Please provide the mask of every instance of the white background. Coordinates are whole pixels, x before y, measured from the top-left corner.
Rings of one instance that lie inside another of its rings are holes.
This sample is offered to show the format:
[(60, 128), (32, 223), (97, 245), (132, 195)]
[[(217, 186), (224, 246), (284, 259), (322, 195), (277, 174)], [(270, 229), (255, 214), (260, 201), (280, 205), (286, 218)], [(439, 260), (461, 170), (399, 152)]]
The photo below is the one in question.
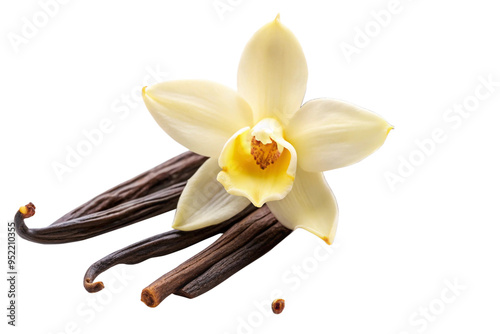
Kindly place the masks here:
[[(2, 310), (2, 327), (18, 333), (94, 333), (125, 332), (219, 333), (318, 332), (345, 333), (492, 333), (500, 331), (499, 214), (499, 125), (500, 87), (494, 87), (488, 97), (480, 100), (473, 98), (481, 77), (500, 82), (500, 56), (498, 8), (488, 0), (460, 1), (401, 0), (398, 11), (383, 28), (376, 24), (372, 13), (387, 9), (391, 1), (220, 1), (232, 7), (219, 16), (213, 1), (68, 1), (36, 33), (15, 49), (9, 39), (14, 34), (22, 36), (22, 27), (42, 10), (38, 1), (2, 2), (0, 12), (2, 53), (1, 60), (1, 218), (6, 225), (20, 206), (32, 201), (37, 207), (37, 214), (26, 222), (31, 227), (43, 227), (91, 197), (184, 151), (157, 126), (141, 102), (116, 113), (116, 106), (124, 106), (123, 98), (141, 87), (150, 67), (167, 73), (164, 80), (192, 78), (208, 79), (236, 88), (236, 70), (243, 47), (254, 32), (281, 12), (281, 21), (295, 33), (304, 49), (310, 71), (306, 100), (319, 97), (340, 98), (377, 112), (395, 126), (383, 147), (369, 158), (353, 166), (326, 173), (340, 205), (340, 223), (331, 255), (321, 248), (321, 241), (305, 231), (296, 231), (272, 251), (213, 290), (193, 300), (172, 296), (152, 310), (139, 301), (141, 289), (209, 244), (209, 240), (181, 252), (132, 266), (118, 266), (98, 278), (115, 286), (114, 292), (90, 295), (83, 289), (82, 278), (89, 264), (119, 248), (171, 228), (172, 212), (87, 241), (63, 245), (41, 245), (19, 240), (18, 328), (11, 329)], [(111, 119), (113, 128), (87, 156), (59, 180), (53, 169), (54, 162), (64, 163), (69, 149), (85, 140), (84, 132), (97, 128), (103, 119)], [(341, 50), (342, 43), (354, 44), (358, 29), (369, 27), (372, 37), (348, 60)], [(427, 141), (438, 128), (446, 138), (423, 156), (415, 141)], [(392, 188), (386, 179), (389, 172), (398, 175), (401, 159), (419, 164), (406, 172)], [(463, 119), (446, 111), (466, 101), (479, 104)], [(275, 297), (285, 297), (286, 309), (280, 316), (271, 314), (269, 303)], [(5, 224), (2, 230), (1, 262), (6, 262)], [(1, 306), (6, 304), (7, 282), (1, 281)], [(447, 288), (450, 283), (461, 285), (455, 293)]]

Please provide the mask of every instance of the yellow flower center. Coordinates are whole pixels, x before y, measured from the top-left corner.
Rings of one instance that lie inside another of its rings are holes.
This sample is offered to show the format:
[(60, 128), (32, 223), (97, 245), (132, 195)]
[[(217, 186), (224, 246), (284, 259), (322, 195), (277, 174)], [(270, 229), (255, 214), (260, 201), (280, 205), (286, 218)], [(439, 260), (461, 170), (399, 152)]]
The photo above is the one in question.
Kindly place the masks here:
[(278, 144), (272, 139), (270, 144), (264, 144), (253, 136), (251, 143), (251, 154), (256, 162), (262, 170), (266, 169), (270, 164), (274, 164), (277, 161), (281, 154), (278, 148)]
[(252, 128), (248, 127), (241, 129), (230, 138), (223, 149), (219, 158), (219, 164), (221, 171), (216, 178), (225, 188), (228, 193), (238, 196), (245, 196), (256, 206), (261, 207), (265, 202), (284, 198), (291, 189), (293, 184), (296, 168), (296, 152), (292, 145), (283, 138), (284, 132), (282, 126), (275, 118), (265, 118), (260, 121)]

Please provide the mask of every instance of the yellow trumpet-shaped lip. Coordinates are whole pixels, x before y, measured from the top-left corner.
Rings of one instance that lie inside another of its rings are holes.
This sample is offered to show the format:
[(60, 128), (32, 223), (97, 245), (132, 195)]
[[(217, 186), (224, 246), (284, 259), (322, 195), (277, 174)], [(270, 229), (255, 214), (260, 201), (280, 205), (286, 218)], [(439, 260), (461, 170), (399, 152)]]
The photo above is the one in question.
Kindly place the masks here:
[[(279, 122), (273, 119), (264, 119), (251, 129), (247, 127), (240, 130), (231, 137), (224, 147), (219, 159), (219, 165), (221, 170), (216, 179), (223, 185), (227, 192), (233, 195), (247, 197), (256, 207), (261, 207), (265, 202), (283, 199), (292, 188), (295, 175), (297, 160), (295, 150), (292, 145), (282, 138), (283, 131)], [(256, 154), (255, 150), (261, 150), (260, 155)], [(259, 146), (255, 146), (257, 141)]]

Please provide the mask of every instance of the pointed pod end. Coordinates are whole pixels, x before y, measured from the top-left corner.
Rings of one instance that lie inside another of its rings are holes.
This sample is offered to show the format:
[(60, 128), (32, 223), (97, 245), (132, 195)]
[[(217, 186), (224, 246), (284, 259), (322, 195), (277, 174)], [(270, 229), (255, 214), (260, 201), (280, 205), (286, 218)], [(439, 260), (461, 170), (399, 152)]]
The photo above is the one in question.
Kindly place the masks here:
[(36, 208), (34, 204), (30, 202), (26, 205), (19, 208), (19, 211), (25, 219), (31, 217), (35, 214), (35, 210)]
[(88, 278), (86, 278), (84, 282), (84, 286), (86, 290), (90, 293), (94, 293), (102, 290), (103, 288), (104, 290), (104, 286), (103, 282), (99, 281), (97, 282), (93, 282)]

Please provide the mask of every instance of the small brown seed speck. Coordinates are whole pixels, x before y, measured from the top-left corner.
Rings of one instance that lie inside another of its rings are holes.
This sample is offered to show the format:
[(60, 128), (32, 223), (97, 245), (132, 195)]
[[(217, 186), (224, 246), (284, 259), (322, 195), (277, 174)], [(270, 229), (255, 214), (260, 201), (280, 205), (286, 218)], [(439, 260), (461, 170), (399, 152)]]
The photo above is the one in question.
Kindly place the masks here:
[(284, 299), (277, 299), (272, 302), (272, 309), (273, 313), (278, 314), (279, 314), (283, 311), (285, 306), (285, 302)]

